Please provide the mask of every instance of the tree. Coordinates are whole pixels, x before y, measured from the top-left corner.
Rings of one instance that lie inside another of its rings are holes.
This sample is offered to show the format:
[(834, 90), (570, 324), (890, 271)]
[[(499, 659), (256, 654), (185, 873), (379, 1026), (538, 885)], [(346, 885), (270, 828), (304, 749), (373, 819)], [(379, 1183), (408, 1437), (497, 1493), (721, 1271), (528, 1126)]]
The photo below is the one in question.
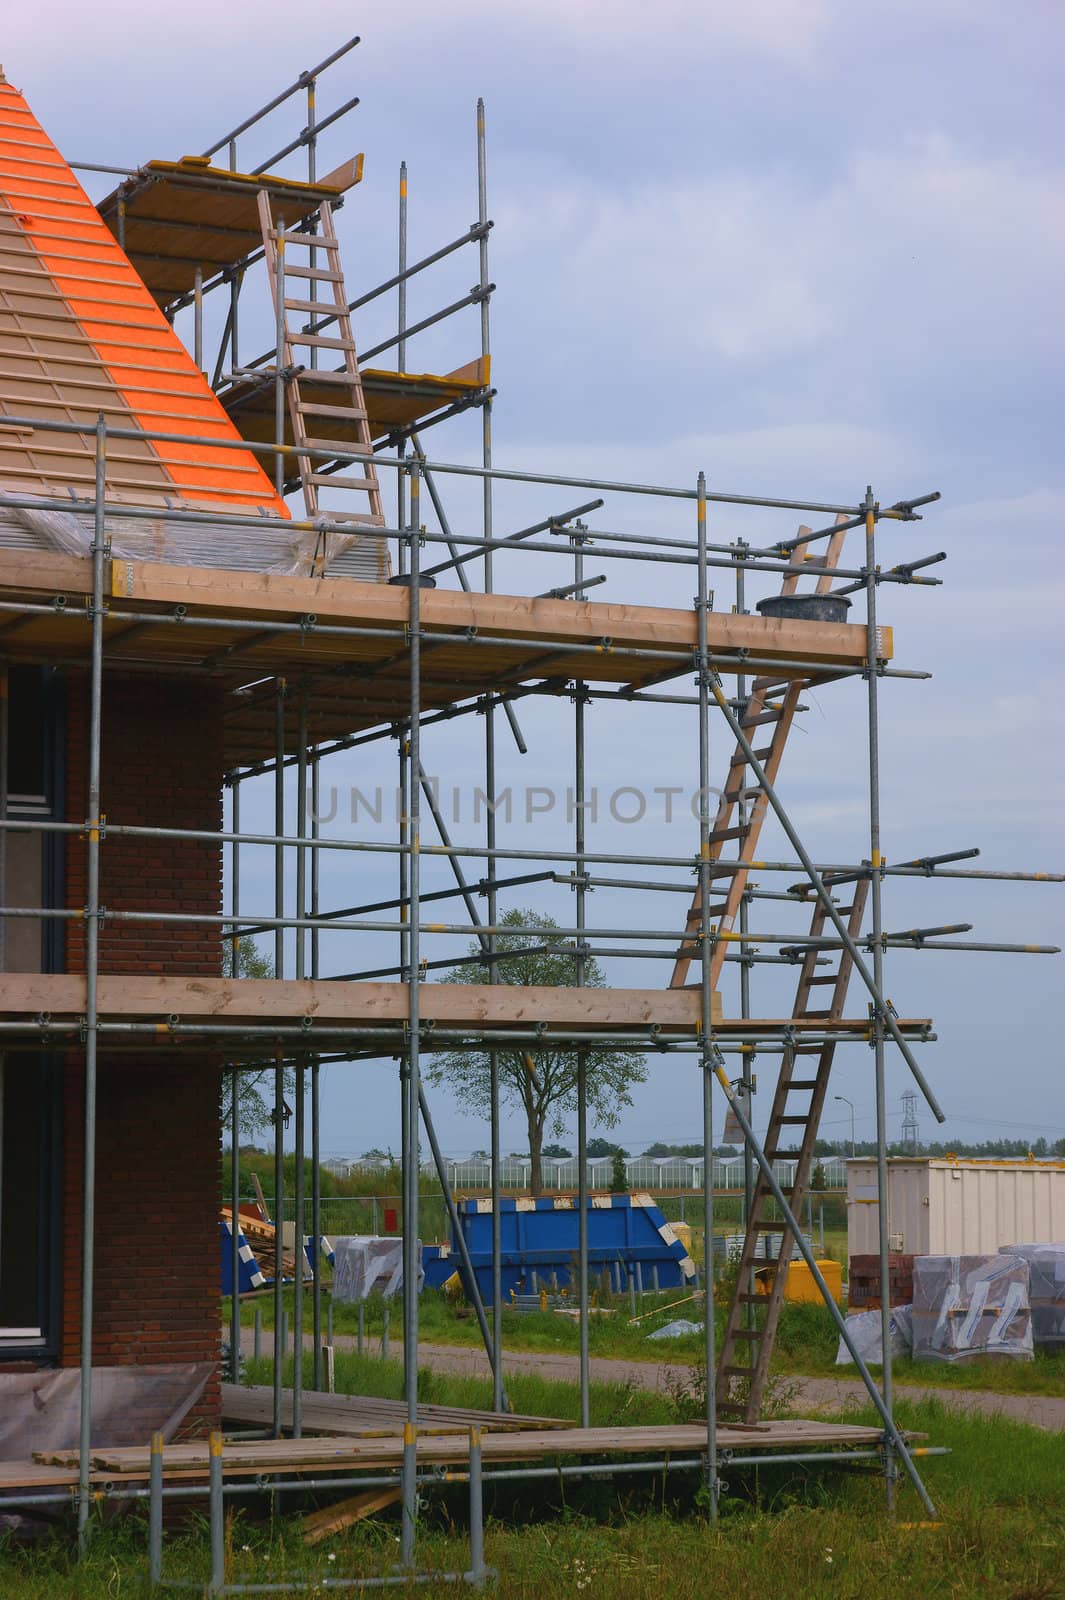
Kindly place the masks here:
[(557, 1159), (568, 1159), (572, 1158), (572, 1150), (559, 1143), (552, 1143), (543, 1145), (541, 1156)]
[[(528, 1127), (532, 1194), (541, 1195), (545, 1130), (561, 1135), (567, 1114), (576, 1108), (578, 1063), (576, 1051), (547, 1048), (497, 1050), (501, 1097), (521, 1105)], [(508, 958), (498, 962), (499, 981), (516, 986), (575, 987), (575, 964), (569, 953), (573, 942), (559, 939), (547, 950), (541, 936), (524, 932), (531, 924), (550, 929), (558, 926), (549, 917), (527, 910), (510, 910), (500, 920), (512, 931), (497, 936), (496, 950)], [(631, 1087), (647, 1077), (643, 1057), (590, 1047), (585, 1054), (588, 1107), (596, 1122), (607, 1128), (615, 1126), (622, 1107), (631, 1104)], [(425, 1071), (432, 1082), (448, 1082), (457, 1097), (473, 1111), (490, 1112), (490, 1056), (483, 1050), (458, 1050), (437, 1056)], [(484, 974), (477, 962), (452, 969), (446, 981), (461, 983), (483, 983)], [(601, 970), (594, 958), (585, 958), (583, 979), (587, 987), (606, 987)], [(479, 942), (469, 947), (472, 956), (483, 955)]]
[(587, 1156), (591, 1159), (620, 1156), (624, 1159), (628, 1158), (629, 1152), (618, 1144), (600, 1137), (595, 1137), (587, 1142)]
[(610, 1192), (616, 1194), (623, 1194), (628, 1192), (628, 1183), (625, 1162), (625, 1158), (620, 1150), (616, 1150), (613, 1157), (610, 1187)]
[[(272, 1128), (274, 1104), (274, 1067), (241, 1072), (239, 1084), (239, 1137), (243, 1142)], [(240, 979), (272, 979), (275, 975), (273, 962), (258, 949), (253, 938), (246, 935), (240, 937), (236, 946), (235, 976)], [(232, 1072), (223, 1073), (221, 1104), (223, 1128), (232, 1133)], [(223, 977), (234, 977), (234, 946), (232, 940), (226, 939), (223, 946)], [(284, 1096), (287, 1106), (295, 1099), (295, 1068), (289, 1066), (284, 1069)]]

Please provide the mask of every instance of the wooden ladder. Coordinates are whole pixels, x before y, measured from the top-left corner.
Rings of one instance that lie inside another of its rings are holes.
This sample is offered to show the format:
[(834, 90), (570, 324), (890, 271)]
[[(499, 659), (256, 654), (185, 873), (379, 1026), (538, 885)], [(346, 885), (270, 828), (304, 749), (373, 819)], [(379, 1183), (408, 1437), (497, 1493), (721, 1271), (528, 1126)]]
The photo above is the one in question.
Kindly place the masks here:
[[(351, 491), (366, 498), (357, 511), (327, 511), (330, 520), (380, 527), (385, 523), (377, 474), (372, 459), (362, 464), (363, 476), (323, 472), (324, 459), (303, 453), (308, 450), (341, 451), (352, 448), (328, 437), (330, 418), (353, 424), (357, 451), (372, 456), (372, 440), (331, 207), (324, 200), (319, 207), (320, 232), (316, 234), (275, 228), (268, 193), (258, 192), (258, 210), (275, 314), (280, 292), (283, 347), (279, 357), (289, 377), (286, 383), (287, 404), (307, 515), (312, 518), (319, 513), (319, 489), (325, 487)], [(293, 353), (300, 348), (340, 352), (343, 364), (337, 371), (313, 367), (313, 385), (329, 385), (335, 392), (336, 404), (304, 400), (300, 380), (305, 367)], [(290, 313), (337, 316), (337, 336), (291, 327)], [(332, 298), (314, 300), (290, 296), (286, 288), (289, 277), (328, 285)], [(288, 263), (288, 248), (295, 246), (324, 255), (327, 266), (298, 263)], [(309, 418), (327, 419), (314, 434), (307, 432)], [(279, 245), (284, 248), (279, 266)]]
[[(718, 1412), (721, 1417), (753, 1424), (758, 1418), (768, 1378), (771, 1355), (783, 1300), (792, 1245), (792, 1230), (772, 1215), (776, 1204), (763, 1176), (759, 1172), (743, 1241), (718, 1364)], [(834, 1043), (804, 1045), (800, 1040), (784, 1050), (764, 1147), (767, 1160), (794, 1159), (795, 1171), (790, 1190), (780, 1185), (797, 1221), (807, 1194), (814, 1151), (835, 1052)], [(792, 1016), (822, 1022), (827, 1028), (842, 1015), (854, 960), (846, 948), (829, 951), (833, 971), (817, 971), (817, 958), (825, 952), (814, 943), (804, 950)], [(870, 888), (868, 875), (849, 880), (854, 890), (850, 905), (838, 907), (854, 940), (859, 936)], [(815, 940), (823, 936), (828, 919), (824, 902), (816, 899), (808, 938)], [(761, 1265), (771, 1272), (767, 1294), (753, 1293), (753, 1274)], [(812, 1008), (813, 989), (829, 985), (827, 1006)], [(812, 1073), (795, 1076), (802, 1058), (817, 1056)], [(768, 1256), (768, 1239), (775, 1234), (781, 1240), (775, 1261)]]
[[(756, 677), (738, 720), (770, 782), (774, 783), (802, 692), (809, 686), (809, 678), (785, 681), (772, 677)], [(767, 795), (759, 785), (747, 786), (747, 757), (737, 741), (709, 839), (711, 863), (724, 859), (726, 845), (735, 849), (734, 861), (750, 860), (755, 851), (768, 807)], [(717, 873), (727, 881), (710, 910), (719, 934), (732, 934), (749, 878), (749, 868), (743, 867)], [(783, 580), (781, 595), (795, 594), (805, 561), (832, 570), (839, 564), (847, 529), (838, 529), (831, 534), (823, 556), (799, 553)], [(699, 956), (698, 946), (687, 939), (679, 947), (669, 987), (683, 987), (692, 961)], [(717, 988), (729, 940), (716, 940), (711, 953), (711, 988)], [(686, 933), (694, 933), (700, 926), (701, 892), (696, 888), (686, 922)], [(831, 591), (831, 571), (825, 571), (817, 580), (815, 592), (822, 595)], [(738, 804), (749, 799), (753, 802), (745, 819), (736, 820)], [(769, 732), (768, 742), (759, 748), (755, 742), (762, 728)], [(810, 532), (809, 528), (799, 527), (799, 537)]]

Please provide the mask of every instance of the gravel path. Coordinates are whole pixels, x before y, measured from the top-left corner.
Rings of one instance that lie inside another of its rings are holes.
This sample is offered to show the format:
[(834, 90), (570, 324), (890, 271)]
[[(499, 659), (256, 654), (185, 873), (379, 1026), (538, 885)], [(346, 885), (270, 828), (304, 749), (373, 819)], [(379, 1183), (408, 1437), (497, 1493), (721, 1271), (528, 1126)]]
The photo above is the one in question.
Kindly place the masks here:
[[(986, 1415), (1004, 1415), (1048, 1430), (1065, 1431), (1065, 1397), (993, 1393), (934, 1386), (898, 1384), (896, 1394), (905, 1399), (937, 1398), (953, 1410)], [(625, 1383), (661, 1391), (667, 1389), (670, 1375), (680, 1376), (689, 1369), (686, 1363), (652, 1362), (596, 1357), (591, 1360), (592, 1381)], [(794, 1408), (803, 1412), (833, 1411), (866, 1397), (864, 1385), (854, 1378), (790, 1378), (796, 1385)], [(490, 1368), (483, 1348), (423, 1343), (419, 1345), (419, 1363), (431, 1369), (465, 1375), (490, 1376)], [(578, 1357), (567, 1353), (510, 1351), (505, 1358), (507, 1371), (533, 1372), (545, 1378), (576, 1382), (579, 1374)], [(355, 1338), (339, 1335), (335, 1339), (336, 1348), (354, 1349)], [(250, 1356), (252, 1348), (252, 1331), (242, 1330), (242, 1349)], [(393, 1339), (389, 1354), (399, 1360), (402, 1356), (402, 1343)], [(272, 1335), (263, 1331), (263, 1354), (272, 1351)]]

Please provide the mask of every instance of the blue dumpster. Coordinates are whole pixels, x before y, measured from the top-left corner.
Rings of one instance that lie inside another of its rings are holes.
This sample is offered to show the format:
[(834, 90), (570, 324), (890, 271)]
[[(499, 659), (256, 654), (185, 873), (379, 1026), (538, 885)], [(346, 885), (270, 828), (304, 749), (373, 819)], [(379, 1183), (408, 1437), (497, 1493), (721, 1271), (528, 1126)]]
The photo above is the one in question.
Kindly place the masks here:
[[(656, 1280), (662, 1290), (694, 1282), (696, 1267), (658, 1206), (646, 1195), (593, 1196), (588, 1205), (589, 1276), (592, 1281), (608, 1270), (613, 1287), (621, 1289), (636, 1270), (645, 1290)], [(575, 1198), (561, 1196), (535, 1199), (503, 1197), (500, 1204), (503, 1297), (553, 1286), (576, 1286), (579, 1211)], [(459, 1220), (482, 1296), (491, 1297), (492, 1200), (470, 1199), (457, 1202)], [(423, 1254), (426, 1287), (440, 1287), (461, 1265), (454, 1237), (449, 1246), (425, 1247)]]

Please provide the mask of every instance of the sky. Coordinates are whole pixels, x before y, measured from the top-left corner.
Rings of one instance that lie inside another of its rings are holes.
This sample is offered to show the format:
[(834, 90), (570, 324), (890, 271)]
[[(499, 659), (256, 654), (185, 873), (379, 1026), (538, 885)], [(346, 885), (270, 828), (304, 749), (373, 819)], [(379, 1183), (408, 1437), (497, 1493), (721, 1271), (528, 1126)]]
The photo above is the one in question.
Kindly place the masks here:
[[(337, 218), (352, 295), (395, 271), (397, 165), (409, 162), (411, 260), (464, 232), (475, 218), (474, 101), (486, 98), (496, 465), (689, 487), (703, 468), (713, 489), (855, 503), (870, 483), (883, 502), (940, 490), (921, 523), (884, 525), (879, 548), (885, 565), (945, 550), (940, 588), (880, 590), (880, 618), (895, 628), (896, 665), (933, 674), (930, 681), (885, 681), (881, 691), (882, 814), (888, 861), (977, 846), (987, 869), (1065, 870), (1061, 833), (1061, 289), (1065, 252), (1062, 128), (1056, 75), (1065, 25), (1053, 3), (796, 0), (567, 4), (557, 0), (351, 6), (316, 0), (299, 12), (270, 0), (185, 4), (179, 16), (106, 0), (90, 9), (60, 1), (4, 19), (4, 67), (68, 158), (127, 166), (204, 149), (358, 28), (363, 43), (320, 81), (319, 116), (356, 94), (360, 107), (321, 140), (320, 172), (362, 149), (366, 175)], [(886, 988), (901, 1015), (934, 1017), (937, 1041), (916, 1051), (949, 1117), (940, 1136), (962, 1140), (1065, 1135), (1058, 1011), (1063, 957), (890, 953)], [(854, 860), (869, 848), (863, 685), (851, 681), (812, 692), (781, 767), (781, 791), (816, 860)], [(974, 940), (1061, 943), (1065, 885), (887, 881), (884, 916), (888, 929), (972, 922)], [(690, 711), (594, 706), (589, 713), (589, 774), (605, 798), (624, 784), (693, 786), (696, 730)], [(323, 1148), (334, 1155), (399, 1146), (395, 1064), (327, 1067)], [(694, 1060), (654, 1059), (615, 1131), (627, 1149), (691, 1138), (700, 1113)], [(519, 709), (530, 755), (520, 759), (500, 726), (500, 783), (563, 790), (571, 780), (571, 709), (532, 700)], [(698, 842), (691, 815), (667, 822), (658, 800), (639, 824), (595, 823), (589, 848), (690, 857)], [(605, 561), (597, 598), (691, 605), (691, 574), (675, 567)], [(480, 719), (466, 718), (425, 736), (425, 766), (467, 793), (480, 774)], [(597, 926), (674, 927), (683, 896), (598, 890), (588, 905)], [(691, 507), (610, 495), (592, 526), (692, 536)], [(409, 369), (447, 372), (479, 352), (474, 310), (411, 343)], [(322, 905), (385, 899), (391, 888), (379, 856), (331, 859)], [(467, 292), (478, 272), (469, 250), (411, 285), (410, 321)], [(838, 1052), (834, 1090), (855, 1100), (857, 1137), (873, 1136), (872, 1056), (863, 1045)], [(579, 490), (499, 488), (496, 527), (511, 528), (580, 503)], [(394, 748), (386, 743), (335, 763), (342, 813), (349, 788), (394, 783)], [(440, 1088), (433, 1097), (441, 1143), (456, 1156), (487, 1144), (487, 1130)], [(712, 539), (789, 537), (797, 515), (713, 511)], [(324, 940), (323, 972), (394, 962), (395, 940)], [(542, 557), (501, 563), (496, 584), (532, 594), (564, 580), (565, 563)], [(508, 843), (568, 849), (573, 835), (562, 808), (501, 831)], [(479, 422), (470, 416), (430, 436), (436, 460), (478, 460)], [(794, 973), (756, 968), (757, 1012), (786, 1015)], [(302, 126), (294, 108), (240, 146), (253, 166)], [(652, 960), (609, 964), (610, 982), (658, 987), (669, 968)], [(394, 331), (395, 299), (386, 296), (355, 325), (363, 347)], [(569, 922), (573, 895), (558, 886), (513, 900)], [(476, 529), (477, 494), (461, 482), (446, 489), (451, 522)], [(271, 894), (265, 851), (241, 858), (248, 901)], [(909, 1074), (889, 1051), (889, 1126), (897, 1133)], [(765, 901), (751, 915), (763, 932), (798, 930), (787, 909)], [(830, 1101), (824, 1132), (846, 1137), (850, 1111)], [(760, 855), (790, 857), (780, 832), (766, 828)], [(244, 818), (270, 823), (263, 792), (250, 794)], [(508, 1115), (503, 1148), (526, 1148), (519, 1120)], [(461, 954), (467, 940), (438, 938), (431, 959)], [(711, 755), (719, 775), (729, 742), (716, 728)], [(480, 839), (461, 804), (455, 838)], [(732, 968), (722, 995), (727, 1013), (737, 1001)], [(428, 867), (426, 887), (444, 887), (443, 868)], [(716, 609), (735, 598), (721, 574)], [(110, 180), (85, 179), (97, 199)]]

